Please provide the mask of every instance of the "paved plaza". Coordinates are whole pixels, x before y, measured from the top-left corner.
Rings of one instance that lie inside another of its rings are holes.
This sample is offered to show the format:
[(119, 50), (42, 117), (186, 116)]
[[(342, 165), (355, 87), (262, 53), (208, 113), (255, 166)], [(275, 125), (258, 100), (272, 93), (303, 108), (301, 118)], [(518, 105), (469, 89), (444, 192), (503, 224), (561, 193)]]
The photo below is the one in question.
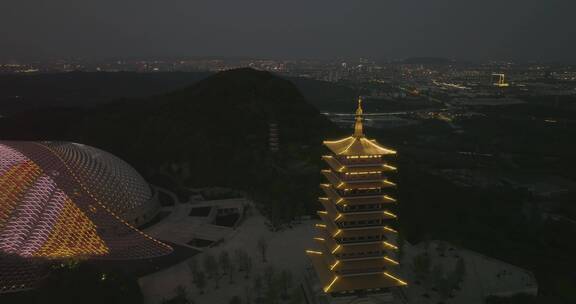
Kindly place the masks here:
[[(191, 258), (197, 260), (200, 267), (204, 266), (202, 260), (207, 253), (218, 257), (220, 252), (226, 250), (232, 255), (236, 249), (242, 249), (252, 257), (253, 265), (253, 273), (263, 273), (265, 268), (273, 266), (277, 272), (285, 269), (291, 272), (295, 283), (301, 281), (301, 277), (308, 261), (304, 251), (313, 244), (314, 225), (317, 221), (306, 221), (291, 228), (277, 232), (273, 232), (269, 230), (264, 217), (253, 208), (242, 224), (232, 233), (226, 237), (222, 243), (214, 247), (207, 248), (201, 253)], [(227, 275), (221, 279), (219, 289), (215, 289), (215, 283), (209, 280), (204, 294), (201, 294), (193, 284), (192, 274), (188, 265), (189, 259), (181, 263), (172, 266), (159, 272), (140, 278), (139, 282), (146, 304), (156, 304), (161, 303), (163, 299), (167, 299), (176, 295), (175, 289), (179, 286), (184, 286), (196, 303), (228, 303), (232, 296), (240, 296), (244, 301), (248, 290), (254, 298), (253, 281), (253, 276), (245, 280), (244, 273), (236, 273), (234, 284), (230, 284)], [(259, 238), (264, 238), (268, 244), (267, 262), (263, 263), (257, 244)], [(211, 230), (209, 226), (196, 225), (187, 229), (198, 229), (195, 233), (199, 234), (208, 233), (201, 230), (203, 229)], [(186, 229), (180, 222), (176, 220), (175, 223), (179, 223), (181, 229)], [(163, 231), (177, 231), (178, 229), (171, 230), (167, 228)]]

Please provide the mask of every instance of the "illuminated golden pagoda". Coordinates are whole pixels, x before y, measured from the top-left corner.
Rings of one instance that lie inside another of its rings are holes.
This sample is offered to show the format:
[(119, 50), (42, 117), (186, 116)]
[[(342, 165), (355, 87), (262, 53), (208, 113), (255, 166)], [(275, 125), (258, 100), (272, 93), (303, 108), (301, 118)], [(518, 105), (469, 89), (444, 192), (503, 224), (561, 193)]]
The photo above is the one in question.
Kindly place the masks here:
[(317, 248), (307, 251), (324, 292), (334, 298), (375, 294), (391, 294), (391, 288), (406, 285), (395, 273), (395, 267), (400, 264), (395, 260), (397, 232), (394, 228), (397, 216), (393, 212), (396, 201), (392, 191), (397, 185), (387, 178), (397, 170), (386, 160), (391, 156), (396, 155), (396, 151), (383, 147), (375, 141), (365, 137), (363, 129), (363, 118), (362, 101), (360, 97), (355, 117), (354, 135), (335, 141), (325, 141), (324, 145), (332, 152), (323, 157), (329, 168), (321, 171), (328, 182), (320, 185), (325, 195), (319, 199), (325, 210), (318, 213), (323, 223), (315, 225), (318, 229)]

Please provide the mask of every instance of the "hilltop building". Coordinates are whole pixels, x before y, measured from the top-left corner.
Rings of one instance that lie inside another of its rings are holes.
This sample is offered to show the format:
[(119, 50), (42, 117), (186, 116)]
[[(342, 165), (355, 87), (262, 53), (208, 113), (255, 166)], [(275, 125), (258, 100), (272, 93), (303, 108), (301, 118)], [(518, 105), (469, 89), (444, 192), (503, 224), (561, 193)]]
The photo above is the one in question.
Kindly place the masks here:
[(317, 248), (306, 251), (313, 265), (317, 281), (320, 282), (322, 302), (339, 303), (363, 303), (380, 302), (393, 299), (394, 288), (408, 284), (395, 275), (395, 269), (399, 264), (395, 259), (397, 254), (395, 222), (397, 217), (393, 212), (396, 201), (393, 194), (396, 184), (389, 178), (397, 169), (388, 162), (389, 157), (397, 153), (364, 136), (362, 100), (359, 99), (355, 119), (354, 134), (341, 140), (323, 142), (331, 152), (323, 158), (329, 168), (321, 172), (329, 183), (320, 184), (325, 196), (319, 199), (325, 210), (318, 213), (323, 223), (315, 225), (318, 229)]
[(509, 87), (509, 83), (506, 82), (505, 78), (505, 74), (501, 73), (496, 73), (492, 74), (493, 77), (497, 77), (497, 81), (494, 84), (494, 86), (501, 88)]
[(274, 122), (270, 122), (272, 123), (269, 123), (269, 138), (268, 136), (269, 142), (269, 147), (270, 151), (274, 153), (279, 151), (279, 146), (278, 123)]

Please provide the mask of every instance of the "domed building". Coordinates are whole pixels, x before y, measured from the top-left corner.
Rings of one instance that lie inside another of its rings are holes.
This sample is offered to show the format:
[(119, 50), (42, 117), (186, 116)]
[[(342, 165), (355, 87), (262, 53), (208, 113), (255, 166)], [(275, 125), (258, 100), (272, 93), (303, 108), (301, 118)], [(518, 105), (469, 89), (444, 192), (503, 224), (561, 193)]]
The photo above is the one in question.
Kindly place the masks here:
[(66, 163), (83, 183), (90, 186), (93, 193), (113, 212), (131, 225), (140, 226), (153, 219), (161, 207), (158, 199), (152, 195), (152, 191), (149, 185), (137, 171), (124, 161), (109, 153), (93, 147), (76, 143), (62, 142), (42, 142), (48, 147)]
[(122, 160), (102, 150), (79, 144), (60, 142), (0, 142), (0, 293), (29, 288), (38, 276), (34, 274), (42, 266), (58, 260), (71, 258), (116, 260), (149, 258), (168, 254), (172, 251), (171, 247), (146, 235), (135, 227), (151, 220), (159, 210), (160, 204), (154, 197), (149, 186), (135, 170)]

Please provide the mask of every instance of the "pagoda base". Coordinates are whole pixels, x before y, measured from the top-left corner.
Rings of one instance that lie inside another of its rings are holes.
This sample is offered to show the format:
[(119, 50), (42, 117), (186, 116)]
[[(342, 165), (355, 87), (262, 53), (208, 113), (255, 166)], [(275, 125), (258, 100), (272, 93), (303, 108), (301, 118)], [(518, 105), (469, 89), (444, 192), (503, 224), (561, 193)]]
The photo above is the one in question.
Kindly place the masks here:
[(394, 296), (393, 288), (376, 292), (365, 292), (360, 291), (343, 295), (327, 293), (323, 290), (324, 284), (317, 273), (316, 267), (314, 267), (314, 256), (309, 256), (311, 261), (305, 271), (303, 286), (304, 294), (309, 304), (381, 304), (385, 303), (390, 304), (399, 304), (403, 302)]

